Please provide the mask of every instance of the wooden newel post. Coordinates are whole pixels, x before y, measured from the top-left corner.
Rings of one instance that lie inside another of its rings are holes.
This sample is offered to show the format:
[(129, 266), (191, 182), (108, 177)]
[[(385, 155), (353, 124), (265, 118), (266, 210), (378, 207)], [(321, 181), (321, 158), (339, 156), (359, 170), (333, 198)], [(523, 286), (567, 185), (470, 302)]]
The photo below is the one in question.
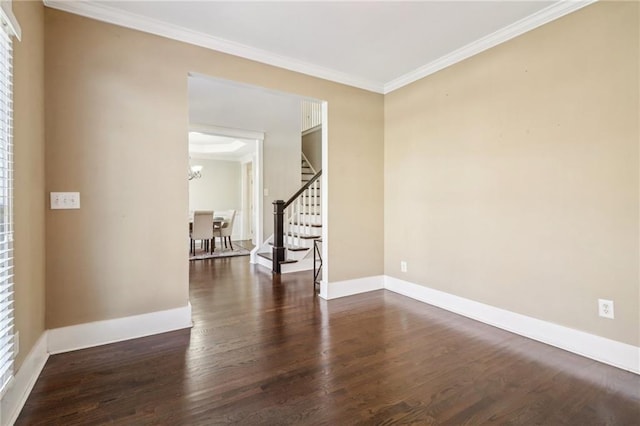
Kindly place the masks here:
[(272, 250), (273, 265), (272, 268), (273, 273), (281, 274), (281, 262), (285, 260), (284, 233), (284, 206), (285, 202), (282, 200), (277, 200), (273, 202), (274, 210), (274, 244)]

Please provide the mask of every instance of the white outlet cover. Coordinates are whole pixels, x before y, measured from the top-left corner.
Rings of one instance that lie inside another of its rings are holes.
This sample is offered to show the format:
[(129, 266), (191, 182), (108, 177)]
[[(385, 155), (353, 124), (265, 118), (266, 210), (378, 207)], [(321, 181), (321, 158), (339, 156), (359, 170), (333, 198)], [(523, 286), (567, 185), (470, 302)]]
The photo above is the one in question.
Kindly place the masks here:
[(600, 317), (608, 318), (610, 319), (614, 319), (614, 305), (613, 301), (604, 299), (598, 299), (598, 312)]

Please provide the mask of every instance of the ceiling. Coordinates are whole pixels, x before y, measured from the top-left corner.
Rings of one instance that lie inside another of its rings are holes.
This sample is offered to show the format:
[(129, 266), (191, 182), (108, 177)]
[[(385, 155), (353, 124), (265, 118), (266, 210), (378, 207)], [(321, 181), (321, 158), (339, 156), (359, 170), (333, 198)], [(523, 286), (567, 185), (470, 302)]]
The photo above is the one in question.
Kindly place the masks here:
[(415, 2), (393, 1), (318, 2), (156, 1), (94, 1), (44, 0), (47, 6), (108, 22), (160, 35), (379, 93), (389, 92), (589, 4), (594, 1), (513, 1), (431, 1)]
[(204, 159), (234, 161), (240, 161), (248, 155), (252, 154), (255, 149), (254, 141), (241, 138), (223, 136), (212, 133), (200, 131), (189, 131), (189, 155), (191, 159)]
[[(189, 120), (190, 125), (189, 150), (192, 159), (210, 159), (234, 161), (241, 161), (256, 150), (254, 140), (269, 137), (282, 138), (299, 137), (301, 132), (301, 97), (294, 95), (194, 73), (190, 73), (188, 80)], [(232, 146), (238, 140), (246, 144), (231, 151)], [(192, 132), (204, 133), (212, 136), (207, 138), (192, 135)]]

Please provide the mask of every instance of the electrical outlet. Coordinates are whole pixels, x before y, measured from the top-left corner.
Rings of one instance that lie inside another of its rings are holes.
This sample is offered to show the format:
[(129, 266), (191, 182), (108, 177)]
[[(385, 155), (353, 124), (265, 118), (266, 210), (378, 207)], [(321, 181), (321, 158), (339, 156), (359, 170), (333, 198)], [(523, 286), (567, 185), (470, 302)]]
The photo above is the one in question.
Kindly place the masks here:
[(401, 272), (407, 272), (407, 263), (406, 261), (402, 261), (401, 260), (400, 265)]
[(598, 299), (598, 308), (599, 316), (605, 318), (614, 319), (614, 305), (613, 301), (609, 300), (602, 299)]

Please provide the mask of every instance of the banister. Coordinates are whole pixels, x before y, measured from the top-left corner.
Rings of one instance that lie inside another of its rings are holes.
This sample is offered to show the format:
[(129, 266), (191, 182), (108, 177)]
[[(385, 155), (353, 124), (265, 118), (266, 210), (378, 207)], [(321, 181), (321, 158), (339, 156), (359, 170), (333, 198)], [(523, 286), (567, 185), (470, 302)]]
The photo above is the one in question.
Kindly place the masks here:
[(273, 202), (274, 210), (274, 238), (272, 250), (272, 273), (281, 274), (281, 262), (285, 261), (285, 244), (284, 231), (285, 209), (290, 205), (314, 183), (322, 174), (322, 170), (320, 170), (301, 188), (287, 201), (277, 200)]
[(320, 177), (322, 173), (322, 170), (320, 170), (301, 188), (287, 201), (284, 204), (283, 208), (286, 208), (294, 201)]
[(284, 233), (283, 224), (284, 226), (284, 202), (281, 200), (277, 200), (273, 202), (274, 210), (274, 238), (272, 252), (272, 271), (277, 274), (281, 273), (281, 262), (285, 260)]

